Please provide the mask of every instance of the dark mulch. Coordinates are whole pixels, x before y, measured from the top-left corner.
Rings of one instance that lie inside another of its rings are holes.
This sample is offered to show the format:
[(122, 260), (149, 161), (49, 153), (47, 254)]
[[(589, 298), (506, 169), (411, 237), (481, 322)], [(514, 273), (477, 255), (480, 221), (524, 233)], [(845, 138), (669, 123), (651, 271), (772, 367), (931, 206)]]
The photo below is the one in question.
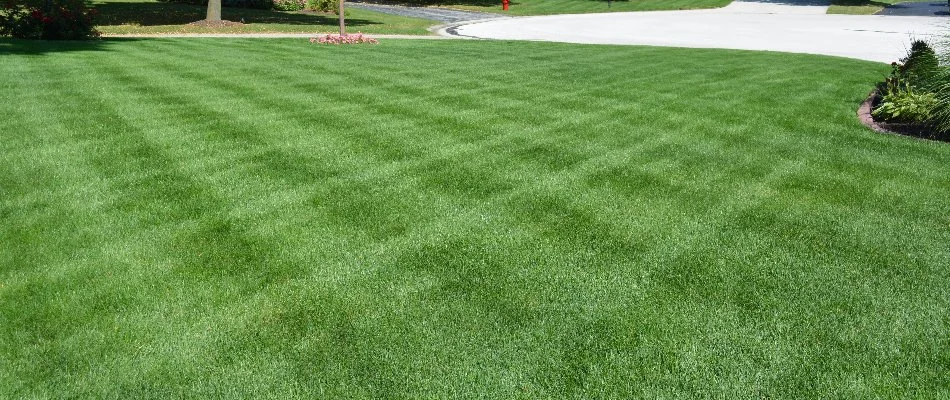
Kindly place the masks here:
[(187, 24), (190, 26), (195, 26), (213, 28), (231, 27), (236, 26), (242, 26), (246, 24), (240, 22), (231, 21), (225, 20), (215, 21), (201, 20)]

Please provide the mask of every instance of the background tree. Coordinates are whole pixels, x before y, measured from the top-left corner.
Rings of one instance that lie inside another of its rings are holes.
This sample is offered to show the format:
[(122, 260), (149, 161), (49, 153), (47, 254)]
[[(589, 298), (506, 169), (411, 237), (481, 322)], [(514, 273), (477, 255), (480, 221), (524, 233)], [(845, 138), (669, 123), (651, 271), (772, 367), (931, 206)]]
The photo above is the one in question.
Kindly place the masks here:
[(339, 20), (340, 34), (341, 36), (345, 35), (345, 28), (344, 5), (344, 1), (346, 0), (339, 0), (339, 13), (338, 11)]
[(222, 5), (221, 0), (208, 0), (208, 5), (206, 17), (206, 21), (211, 22), (217, 22), (221, 21), (221, 13)]

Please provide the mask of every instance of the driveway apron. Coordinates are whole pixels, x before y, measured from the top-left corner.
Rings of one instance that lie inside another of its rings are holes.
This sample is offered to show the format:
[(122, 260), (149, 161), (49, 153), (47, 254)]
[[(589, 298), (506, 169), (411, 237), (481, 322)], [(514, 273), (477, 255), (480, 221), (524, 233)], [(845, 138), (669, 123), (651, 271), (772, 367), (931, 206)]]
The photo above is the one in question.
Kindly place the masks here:
[(939, 17), (916, 17), (873, 15), (826, 15), (828, 2), (819, 0), (755, 1), (737, 1), (721, 9), (564, 15), (512, 18), (465, 24), (442, 29), (440, 33), (487, 39), (525, 40), (602, 44), (648, 45), (680, 47), (764, 50), (831, 55), (883, 62), (895, 61), (904, 56), (913, 38), (936, 39), (946, 27), (947, 18)]

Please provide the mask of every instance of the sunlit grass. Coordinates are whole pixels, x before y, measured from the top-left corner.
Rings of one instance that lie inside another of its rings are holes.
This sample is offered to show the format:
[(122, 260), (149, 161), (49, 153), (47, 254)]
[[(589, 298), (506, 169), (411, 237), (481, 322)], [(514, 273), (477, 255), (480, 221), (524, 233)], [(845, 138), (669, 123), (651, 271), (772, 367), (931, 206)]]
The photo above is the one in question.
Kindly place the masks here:
[(315, 46), (304, 40), (155, 40), (78, 43), (0, 41), (0, 304), (0, 398), (945, 398), (948, 393), (950, 312), (950, 145), (874, 133), (860, 125), (854, 112), (888, 65), (837, 58), (757, 52), (504, 42), (384, 40), (379, 46)]

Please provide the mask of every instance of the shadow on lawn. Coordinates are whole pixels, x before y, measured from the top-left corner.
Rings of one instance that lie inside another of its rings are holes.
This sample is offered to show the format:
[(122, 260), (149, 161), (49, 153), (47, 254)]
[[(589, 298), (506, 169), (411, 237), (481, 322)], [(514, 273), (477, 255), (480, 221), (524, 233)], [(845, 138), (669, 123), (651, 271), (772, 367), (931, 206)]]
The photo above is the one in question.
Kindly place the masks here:
[(44, 55), (50, 53), (56, 53), (82, 51), (110, 51), (112, 46), (118, 43), (124, 42), (136, 41), (140, 39), (124, 39), (83, 40), (85, 41), (58, 41), (36, 40), (6, 39), (0, 39), (0, 55)]
[[(172, 25), (182, 25), (205, 19), (207, 7), (185, 4), (149, 2), (110, 2), (97, 4), (95, 8), (99, 13), (95, 23), (100, 26), (130, 25), (149, 26)], [(338, 22), (336, 15), (307, 14), (256, 9), (236, 8), (224, 7), (222, 11), (222, 19), (236, 21), (242, 21), (246, 23), (300, 25), (334, 25)], [(346, 18), (347, 26), (356, 26), (375, 25), (380, 23), (368, 20)]]

